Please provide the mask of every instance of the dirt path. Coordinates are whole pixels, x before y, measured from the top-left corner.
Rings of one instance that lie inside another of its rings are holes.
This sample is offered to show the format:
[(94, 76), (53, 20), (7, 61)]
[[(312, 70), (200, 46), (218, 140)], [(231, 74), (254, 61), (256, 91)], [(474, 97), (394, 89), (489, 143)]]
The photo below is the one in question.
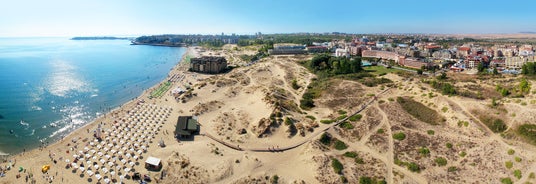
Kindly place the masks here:
[(380, 108), (378, 107), (380, 114), (382, 117), (382, 122), (379, 127), (383, 126), (381, 125), (386, 125), (388, 128), (385, 130), (387, 135), (388, 143), (387, 160), (386, 164), (387, 170), (387, 183), (394, 183), (393, 167), (394, 161), (394, 141), (392, 136), (391, 125), (388, 120), (387, 114)]
[[(366, 145), (359, 142), (357, 142), (352, 144), (348, 144), (348, 147), (354, 150), (365, 152), (372, 156), (372, 157), (377, 159), (383, 162), (386, 166), (390, 166), (392, 168), (391, 173), (393, 169), (397, 169), (397, 172), (401, 173), (419, 183), (428, 183), (426, 179), (425, 178), (421, 176), (411, 172), (405, 168), (394, 164), (392, 161), (392, 157), (390, 160), (385, 154), (380, 153), (377, 151), (372, 149)], [(336, 138), (341, 140), (345, 140), (337, 134), (332, 134), (334, 138)]]

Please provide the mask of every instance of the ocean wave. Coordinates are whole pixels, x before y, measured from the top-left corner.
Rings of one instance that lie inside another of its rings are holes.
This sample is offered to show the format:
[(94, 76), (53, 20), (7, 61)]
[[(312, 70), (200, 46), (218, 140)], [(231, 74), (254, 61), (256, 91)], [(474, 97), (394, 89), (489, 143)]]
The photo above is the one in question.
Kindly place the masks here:
[(51, 138), (59, 134), (67, 131), (74, 126), (71, 124), (67, 124), (67, 125), (53, 132), (48, 138)]
[(40, 107), (35, 105), (31, 107), (32, 110), (36, 111), (40, 111), (43, 109)]
[(31, 136), (35, 135), (35, 129), (32, 129), (32, 132), (27, 136)]
[(23, 120), (21, 120), (20, 123), (21, 125), (26, 127), (27, 129), (29, 127), (29, 123), (28, 123)]

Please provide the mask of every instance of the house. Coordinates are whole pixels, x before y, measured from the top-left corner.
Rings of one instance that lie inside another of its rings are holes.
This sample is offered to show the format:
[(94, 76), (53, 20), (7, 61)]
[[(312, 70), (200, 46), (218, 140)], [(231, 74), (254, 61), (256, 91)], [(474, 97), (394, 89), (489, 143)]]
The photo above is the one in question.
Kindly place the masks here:
[(192, 135), (199, 133), (199, 124), (197, 123), (197, 119), (196, 117), (188, 116), (179, 116), (176, 124), (175, 135), (176, 138), (187, 138), (191, 136)]
[(324, 46), (308, 46), (307, 49), (308, 52), (311, 53), (323, 53), (328, 52), (328, 48)]
[(457, 50), (457, 57), (459, 58), (463, 58), (469, 55), (471, 50), (471, 48), (467, 47), (459, 47)]

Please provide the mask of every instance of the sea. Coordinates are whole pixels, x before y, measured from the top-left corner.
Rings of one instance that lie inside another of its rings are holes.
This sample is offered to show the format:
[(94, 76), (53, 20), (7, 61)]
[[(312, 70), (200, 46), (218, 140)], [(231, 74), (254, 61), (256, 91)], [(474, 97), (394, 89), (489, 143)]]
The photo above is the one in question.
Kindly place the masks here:
[(130, 40), (71, 40), (67, 38), (0, 38), (0, 155), (4, 153), (13, 154), (36, 148), (43, 144), (51, 144), (64, 136), (138, 96), (146, 89), (153, 86), (166, 78), (169, 72), (181, 59), (187, 49), (178, 47), (164, 47), (141, 45), (130, 45)]

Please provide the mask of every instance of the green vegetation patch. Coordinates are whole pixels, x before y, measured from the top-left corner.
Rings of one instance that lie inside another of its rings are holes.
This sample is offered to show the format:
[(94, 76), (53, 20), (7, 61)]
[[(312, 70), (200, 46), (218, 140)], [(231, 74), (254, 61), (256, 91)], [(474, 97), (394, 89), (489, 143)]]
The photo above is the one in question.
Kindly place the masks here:
[(515, 150), (511, 149), (509, 149), (507, 153), (509, 154), (507, 155), (511, 155), (515, 154)]
[(342, 174), (343, 166), (343, 165), (338, 159), (334, 158), (332, 158), (332, 162), (331, 164), (333, 168), (335, 173), (340, 174)]
[(379, 179), (369, 177), (367, 176), (363, 176), (359, 178), (359, 184), (385, 184), (388, 183), (384, 180), (386, 179), (377, 180)]
[(156, 89), (155, 90), (151, 92), (151, 98), (158, 98), (164, 95), (166, 91), (168, 91), (171, 87), (171, 82), (165, 81), (167, 82), (165, 82)]
[(353, 129), (354, 127), (350, 122), (346, 121), (342, 122), (339, 126), (345, 129)]
[(513, 162), (509, 161), (507, 161), (505, 162), (505, 166), (507, 169), (511, 169), (513, 166)]
[(328, 120), (320, 120), (321, 123), (326, 124), (330, 124), (334, 122), (335, 122), (335, 120), (331, 120), (327, 119)]
[(509, 178), (501, 178), (501, 183), (504, 184), (513, 184), (513, 180), (512, 182), (511, 178), (507, 177)]
[(489, 129), (496, 133), (500, 133), (505, 131), (508, 127), (507, 126), (502, 119), (494, 117), (494, 116), (488, 113), (478, 113), (477, 117), (478, 117), (480, 121), (486, 125)]
[(517, 128), (517, 134), (524, 138), (532, 144), (536, 145), (536, 125), (532, 124), (523, 124)]
[(425, 147), (422, 147), (418, 149), (418, 151), (421, 155), (425, 156), (429, 156), (430, 154), (430, 150), (429, 149)]
[(414, 100), (410, 98), (404, 97), (397, 97), (397, 102), (401, 105), (403, 109), (417, 119), (426, 123), (433, 125), (437, 125), (444, 121), (446, 120), (438, 113), (434, 110), (421, 103)]
[(360, 114), (356, 114), (354, 115), (349, 117), (348, 120), (353, 121), (351, 122), (359, 121), (362, 117), (362, 115)]
[(414, 162), (411, 162), (407, 164), (408, 171), (409, 170), (413, 172), (420, 172), (421, 170), (420, 166)]
[(439, 157), (434, 160), (438, 166), (443, 166), (447, 165), (447, 159), (443, 157)]
[(348, 116), (346, 114), (342, 114), (344, 115), (339, 115), (341, 116), (337, 117), (337, 120), (341, 120), (346, 118)]
[(329, 133), (324, 133), (319, 140), (321, 143), (327, 146), (329, 146), (331, 143), (331, 135), (327, 134)]
[(405, 133), (401, 132), (399, 132), (394, 134), (393, 135), (393, 139), (395, 139), (401, 141), (405, 139), (406, 137)]
[(353, 151), (348, 151), (350, 152), (345, 152), (343, 155), (343, 156), (351, 158), (355, 158), (359, 156), (358, 155), (357, 152)]
[(338, 150), (342, 150), (347, 149), (348, 145), (347, 147), (347, 144), (342, 141), (338, 140), (337, 139), (334, 143), (334, 148)]
[(516, 171), (515, 169), (513, 173), (514, 175), (517, 179), (521, 179), (522, 177), (522, 173), (518, 168)]

